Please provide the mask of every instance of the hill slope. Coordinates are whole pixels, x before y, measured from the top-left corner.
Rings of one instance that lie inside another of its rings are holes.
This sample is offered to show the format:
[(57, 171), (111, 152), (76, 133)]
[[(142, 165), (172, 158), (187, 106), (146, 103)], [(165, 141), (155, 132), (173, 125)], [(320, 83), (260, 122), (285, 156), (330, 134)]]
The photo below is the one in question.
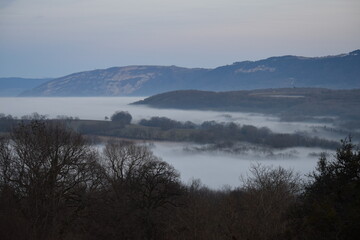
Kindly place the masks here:
[(115, 96), (134, 95), (141, 96), (152, 95), (163, 92), (184, 89), (192, 89), (218, 91), (271, 88), (305, 87), (338, 88), (360, 88), (360, 49), (347, 54), (315, 58), (309, 58), (292, 56), (272, 57), (264, 60), (239, 62), (213, 69), (191, 69), (172, 66), (136, 66), (120, 67), (76, 73), (49, 81), (29, 91), (24, 92), (22, 96)]
[(160, 94), (147, 98), (133, 104), (143, 104), (153, 107), (164, 108), (187, 109), (209, 110), (232, 111), (243, 111), (250, 112), (269, 113), (278, 115), (284, 119), (291, 120), (298, 120), (303, 118), (319, 116), (336, 117), (341, 120), (352, 121), (356, 124), (356, 128), (360, 128), (360, 89), (348, 90), (336, 90), (313, 88), (290, 88), (288, 89), (268, 89), (262, 90), (222, 92), (215, 92), (191, 90), (177, 91)]
[(184, 88), (196, 79), (209, 70), (203, 69), (189, 69), (172, 66), (168, 67), (162, 66), (129, 66), (127, 67), (115, 67), (107, 69), (98, 70), (76, 73), (47, 82), (29, 91), (24, 92), (21, 96), (113, 96), (136, 95), (148, 95), (155, 93)]

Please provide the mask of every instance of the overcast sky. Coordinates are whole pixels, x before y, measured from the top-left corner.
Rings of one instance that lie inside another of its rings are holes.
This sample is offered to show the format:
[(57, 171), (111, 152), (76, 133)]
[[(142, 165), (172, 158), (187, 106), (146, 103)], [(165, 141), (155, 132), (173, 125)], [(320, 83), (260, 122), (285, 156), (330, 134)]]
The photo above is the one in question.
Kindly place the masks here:
[(360, 48), (360, 0), (0, 0), (0, 77), (58, 77), (75, 72), (116, 66), (137, 65), (175, 65), (187, 67), (213, 67), (230, 64), (236, 61), (253, 60), (282, 55), (322, 56), (344, 53)]

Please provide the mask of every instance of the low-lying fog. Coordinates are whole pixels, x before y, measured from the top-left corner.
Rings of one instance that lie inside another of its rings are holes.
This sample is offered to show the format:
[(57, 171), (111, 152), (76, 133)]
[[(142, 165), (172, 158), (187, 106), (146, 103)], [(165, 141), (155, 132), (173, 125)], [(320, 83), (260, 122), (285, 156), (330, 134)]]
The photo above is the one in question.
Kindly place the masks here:
[[(195, 123), (201, 123), (205, 121), (233, 122), (261, 127), (267, 127), (273, 131), (282, 133), (307, 132), (311, 135), (339, 140), (345, 136), (327, 135), (326, 131), (320, 130), (326, 123), (282, 122), (276, 117), (259, 114), (209, 111), (162, 109), (155, 109), (144, 106), (132, 105), (127, 104), (143, 99), (138, 97), (72, 97), (70, 98), (0, 98), (0, 113), (9, 114), (18, 117), (36, 112), (50, 118), (54, 118), (60, 115), (66, 115), (82, 119), (103, 120), (105, 116), (109, 117), (116, 111), (128, 111), (133, 117), (134, 122), (144, 118), (149, 118), (155, 116), (161, 116), (180, 121), (191, 121)], [(294, 169), (302, 174), (306, 174), (313, 170), (319, 157), (317, 154), (324, 150), (319, 149), (299, 148), (280, 150), (272, 150), (272, 154), (251, 152), (234, 154), (210, 151), (199, 151), (199, 146), (189, 143), (170, 143), (158, 142), (153, 144), (152, 149), (156, 155), (173, 165), (181, 174), (182, 179), (186, 182), (193, 178), (199, 178), (205, 184), (213, 188), (217, 188), (227, 185), (235, 187), (241, 185), (240, 176), (247, 173), (252, 163), (258, 162), (266, 165), (281, 166)]]
[(266, 116), (262, 114), (209, 111), (187, 110), (165, 109), (156, 109), (138, 105), (128, 105), (130, 103), (144, 99), (144, 97), (74, 97), (60, 98), (56, 97), (52, 98), (39, 97), (35, 98), (16, 98), (0, 98), (0, 113), (9, 114), (19, 117), (36, 112), (43, 115), (47, 115), (51, 118), (55, 118), (59, 115), (65, 115), (74, 117), (78, 117), (81, 119), (104, 120), (105, 116), (109, 117), (116, 111), (128, 111), (133, 117), (134, 122), (144, 118), (147, 119), (154, 116), (166, 117), (180, 121), (191, 121), (198, 124), (205, 121), (234, 122), (241, 124), (252, 125), (258, 127), (267, 127), (275, 132), (284, 133), (290, 133), (298, 131), (305, 131), (312, 133), (314, 128), (326, 126), (331, 127), (331, 124), (319, 123), (289, 122), (280, 122), (278, 118), (273, 116)]
[[(283, 150), (275, 150), (273, 157), (253, 152), (246, 154), (229, 154), (221, 152), (203, 152), (189, 151), (186, 149), (194, 147), (188, 143), (162, 143), (156, 142), (151, 149), (155, 155), (161, 158), (174, 166), (181, 173), (181, 177), (184, 182), (188, 182), (192, 179), (201, 179), (202, 183), (212, 188), (218, 189), (226, 185), (233, 187), (237, 187), (241, 185), (241, 180), (240, 176), (245, 176), (249, 174), (249, 170), (252, 164), (256, 165), (258, 163), (267, 166), (271, 165), (275, 167), (281, 166), (287, 169), (292, 169), (304, 177), (315, 169), (320, 153), (325, 151), (317, 148), (294, 148)], [(325, 152), (331, 158), (334, 152), (330, 151)]]

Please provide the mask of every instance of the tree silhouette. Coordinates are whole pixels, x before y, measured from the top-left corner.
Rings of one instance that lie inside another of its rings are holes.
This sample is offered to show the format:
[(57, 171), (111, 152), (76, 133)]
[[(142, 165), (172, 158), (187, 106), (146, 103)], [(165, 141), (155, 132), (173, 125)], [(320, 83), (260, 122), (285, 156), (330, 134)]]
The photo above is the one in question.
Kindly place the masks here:
[(351, 137), (342, 141), (342, 146), (338, 149), (334, 158), (330, 160), (324, 155), (319, 159), (316, 171), (311, 174), (312, 180), (307, 186), (304, 196), (304, 202), (302, 206), (302, 225), (299, 231), (303, 233), (304, 238), (321, 239), (356, 239), (360, 233), (360, 153), (358, 148), (351, 142)]
[(66, 232), (66, 230), (76, 218), (79, 211), (82, 207), (82, 195), (87, 188), (89, 188), (93, 181), (92, 169), (95, 165), (96, 154), (89, 147), (82, 136), (58, 124), (36, 120), (29, 123), (22, 123), (13, 130), (9, 140), (2, 139), (0, 147), (0, 175), (1, 185), (11, 189), (17, 197), (21, 212), (29, 227), (28, 239), (54, 239)]

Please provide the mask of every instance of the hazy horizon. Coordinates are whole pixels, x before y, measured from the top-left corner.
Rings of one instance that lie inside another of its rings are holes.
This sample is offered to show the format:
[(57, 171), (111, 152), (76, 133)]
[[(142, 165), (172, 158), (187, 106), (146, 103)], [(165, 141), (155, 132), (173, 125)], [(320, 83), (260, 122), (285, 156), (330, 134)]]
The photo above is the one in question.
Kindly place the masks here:
[(140, 65), (174, 65), (184, 67), (212, 68), (246, 60), (258, 60), (274, 56), (291, 55), (313, 57), (335, 55), (359, 49), (360, 29), (360, 2), (356, 0), (320, 0), (316, 1), (302, 0), (287, 1), (283, 0), (265, 1), (239, 0), (199, 0), (195, 1), (185, 0), (166, 1), (162, 0), (117, 1), (113, 0), (67, 0), (63, 1), (35, 0), (5, 0), (0, 3), (0, 77), (23, 77), (28, 78), (59, 77), (76, 72), (117, 66)]
[(312, 57), (316, 58), (317, 57), (322, 58), (320, 57), (337, 56), (349, 53), (356, 50), (359, 50), (360, 48), (358, 49), (354, 49), (347, 52), (338, 53), (325, 55), (323, 56), (314, 56), (294, 55), (289, 54), (272, 56), (265, 57), (261, 59), (253, 59), (251, 60), (247, 59), (230, 63), (225, 64), (217, 66), (209, 67), (198, 67), (184, 66), (168, 64), (161, 65), (159, 64), (142, 64), (144, 65), (138, 64), (125, 65), (117, 66), (109, 66), (101, 68), (87, 69), (77, 70), (77, 71), (57, 76), (50, 76), (52, 77), (46, 76), (40, 77), (32, 76), (34, 77), (18, 76), (0, 76), (0, 78), (9, 78), (40, 79), (53, 79), (62, 77), (70, 75), (76, 73), (98, 70), (107, 69), (115, 67), (122, 67), (143, 66), (168, 66), (166, 67), (174, 66), (182, 68), (187, 68), (192, 69), (190, 68), (197, 69), (195, 68), (211, 69), (215, 69), (215, 68), (224, 66), (229, 65), (236, 62), (247, 61), (257, 61), (267, 59), (273, 57), (278, 57), (292, 55), (290, 56), (307, 57)]

